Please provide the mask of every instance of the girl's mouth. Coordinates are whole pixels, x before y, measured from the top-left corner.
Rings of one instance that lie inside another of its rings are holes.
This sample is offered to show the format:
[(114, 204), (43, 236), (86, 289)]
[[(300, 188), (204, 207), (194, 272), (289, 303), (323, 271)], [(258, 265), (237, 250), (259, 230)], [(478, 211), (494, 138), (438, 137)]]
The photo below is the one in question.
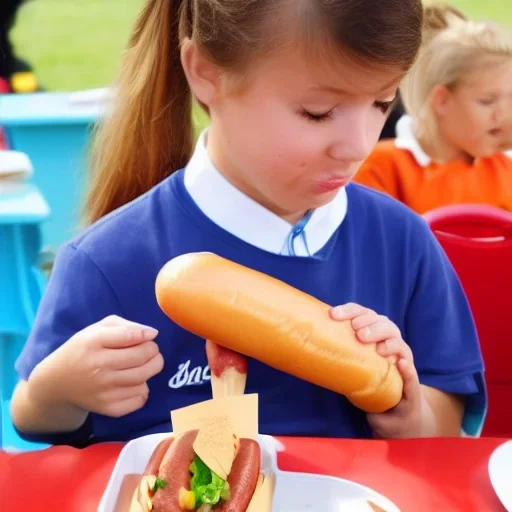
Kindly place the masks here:
[(322, 192), (329, 192), (343, 187), (349, 182), (349, 178), (341, 178), (335, 177), (337, 178), (332, 178), (324, 180), (317, 182), (318, 189)]

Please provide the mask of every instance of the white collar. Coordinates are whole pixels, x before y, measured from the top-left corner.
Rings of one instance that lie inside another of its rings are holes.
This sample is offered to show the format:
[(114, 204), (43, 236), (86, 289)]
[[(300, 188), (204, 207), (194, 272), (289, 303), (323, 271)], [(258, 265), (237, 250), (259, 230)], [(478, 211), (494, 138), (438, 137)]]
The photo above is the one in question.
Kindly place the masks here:
[(412, 117), (408, 115), (403, 115), (398, 121), (396, 125), (396, 135), (395, 144), (397, 148), (408, 150), (413, 156), (421, 167), (427, 167), (432, 161), (431, 157), (427, 155), (419, 143), (414, 133), (414, 121)]
[[(193, 155), (185, 170), (184, 182), (186, 189), (202, 212), (219, 226), (245, 242), (271, 253), (289, 255), (287, 240), (294, 226), (281, 218), (244, 194), (227, 181), (212, 163), (208, 155), (206, 145), (207, 132), (205, 130), (199, 138)], [(347, 197), (346, 192), (343, 187), (332, 202), (315, 210), (304, 228), (304, 236), (296, 237), (294, 243), (295, 255), (300, 256), (312, 255), (321, 250), (343, 221), (347, 211)]]

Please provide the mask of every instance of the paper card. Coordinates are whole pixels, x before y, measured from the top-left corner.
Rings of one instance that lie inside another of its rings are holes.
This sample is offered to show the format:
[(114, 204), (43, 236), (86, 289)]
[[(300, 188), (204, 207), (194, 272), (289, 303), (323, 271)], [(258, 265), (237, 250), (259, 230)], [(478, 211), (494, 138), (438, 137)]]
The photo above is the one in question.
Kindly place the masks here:
[(231, 471), (236, 452), (234, 428), (227, 416), (214, 416), (207, 421), (200, 430), (193, 446), (195, 452), (209, 468), (221, 478), (226, 480)]
[(258, 394), (245, 394), (245, 395), (217, 398), (195, 404), (184, 408), (173, 410), (171, 413), (171, 419), (173, 432), (177, 435), (190, 430), (202, 429), (216, 422), (219, 424), (228, 421), (233, 427), (235, 435), (239, 438), (245, 438), (257, 440), (258, 434)]
[(385, 512), (387, 511), (383, 508), (379, 506), (370, 500), (366, 500), (367, 505), (368, 504), (372, 511), (377, 512)]
[(257, 487), (246, 511), (247, 512), (257, 512), (272, 511), (272, 505), (274, 496), (276, 481), (276, 477), (275, 473), (271, 472), (264, 477), (261, 474)]

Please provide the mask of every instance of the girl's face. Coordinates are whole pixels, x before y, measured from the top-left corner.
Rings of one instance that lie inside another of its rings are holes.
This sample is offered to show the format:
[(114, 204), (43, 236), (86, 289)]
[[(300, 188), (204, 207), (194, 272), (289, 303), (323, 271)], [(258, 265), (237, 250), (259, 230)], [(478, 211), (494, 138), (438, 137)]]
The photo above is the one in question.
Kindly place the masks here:
[(490, 67), (487, 67), (471, 72), (453, 92), (446, 91), (446, 97), (441, 102), (440, 108), (435, 109), (439, 129), (441, 136), (446, 142), (455, 157), (463, 157), (467, 155), (473, 158), (489, 156), (504, 146), (510, 138), (512, 114), (512, 59), (502, 60)]
[(209, 106), (212, 123), (209, 131), (208, 150), (214, 164), (225, 177), (246, 194), (264, 206), (292, 223), (299, 219), (308, 209), (316, 208), (331, 201), (342, 187), (350, 181), (377, 141), (396, 95), (399, 82), (404, 72), (398, 69), (379, 69), (355, 63), (348, 59), (333, 58), (331, 62), (306, 60), (298, 49), (288, 48), (268, 57), (250, 69), (246, 84), (236, 92), (221, 86)]

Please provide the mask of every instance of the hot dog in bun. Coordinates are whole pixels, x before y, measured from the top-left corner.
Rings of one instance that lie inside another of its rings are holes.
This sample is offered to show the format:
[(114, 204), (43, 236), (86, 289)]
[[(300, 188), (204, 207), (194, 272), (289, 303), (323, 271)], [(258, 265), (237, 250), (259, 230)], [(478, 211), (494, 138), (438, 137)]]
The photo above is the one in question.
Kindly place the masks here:
[(330, 317), (331, 306), (279, 280), (211, 253), (192, 253), (175, 257), (165, 265), (158, 274), (155, 287), (158, 304), (166, 315), (178, 325), (204, 339), (236, 352), (256, 359), (272, 367), (346, 396), (354, 405), (367, 412), (377, 413), (386, 411), (398, 404), (402, 396), (403, 382), (394, 362), (377, 354), (375, 345), (362, 344), (358, 340), (349, 322), (334, 321)]

